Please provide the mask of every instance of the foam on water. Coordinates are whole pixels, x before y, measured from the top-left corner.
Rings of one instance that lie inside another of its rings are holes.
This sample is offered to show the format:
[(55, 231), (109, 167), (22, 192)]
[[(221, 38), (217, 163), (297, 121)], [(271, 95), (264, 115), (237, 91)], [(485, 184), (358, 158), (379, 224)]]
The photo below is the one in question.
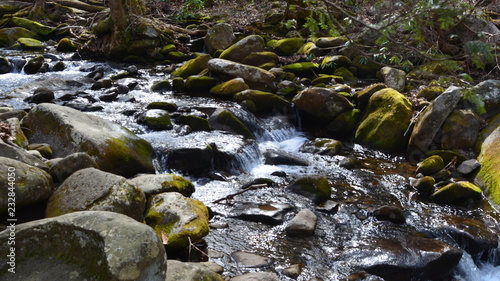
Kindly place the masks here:
[(457, 269), (458, 269), (458, 273), (455, 277), (456, 280), (463, 281), (496, 281), (500, 280), (500, 266), (495, 266), (490, 263), (483, 263), (478, 266), (474, 262), (472, 258), (468, 253), (464, 252)]

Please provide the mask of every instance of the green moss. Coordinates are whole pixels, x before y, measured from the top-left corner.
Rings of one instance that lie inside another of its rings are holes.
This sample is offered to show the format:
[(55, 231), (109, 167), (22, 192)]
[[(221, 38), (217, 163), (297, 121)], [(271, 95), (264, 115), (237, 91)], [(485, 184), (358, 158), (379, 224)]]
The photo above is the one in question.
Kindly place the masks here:
[(289, 107), (289, 102), (279, 96), (272, 93), (254, 90), (245, 90), (245, 91), (238, 93), (234, 96), (234, 101), (241, 103), (247, 100), (251, 101), (255, 106), (255, 112), (260, 113), (265, 113), (273, 111), (274, 109), (282, 111)]
[(420, 193), (425, 194), (431, 194), (434, 190), (434, 185), (436, 181), (433, 177), (429, 176), (425, 176), (421, 178), (420, 178), (415, 182), (414, 186)]
[(235, 132), (245, 137), (246, 138), (255, 139), (255, 137), (253, 133), (232, 113), (228, 110), (225, 110), (219, 114), (217, 118), (217, 122), (224, 125), (229, 127)]
[(169, 80), (162, 80), (164, 81), (160, 81), (156, 82), (152, 85), (150, 90), (154, 92), (159, 92), (170, 91), (172, 88), (172, 86)]
[(342, 113), (338, 116), (327, 126), (327, 131), (335, 133), (351, 133), (355, 131), (359, 120), (361, 116), (361, 111), (358, 109), (352, 109)]
[(278, 61), (279, 57), (273, 52), (253, 52), (244, 58), (241, 62), (241, 63), (254, 66), (259, 66), (263, 64), (270, 63), (270, 62), (275, 63)]
[(168, 102), (152, 102), (148, 104), (146, 108), (149, 109), (158, 109), (165, 110), (169, 112), (173, 112), (177, 111), (178, 107), (176, 104)]
[(281, 55), (288, 56), (292, 55), (295, 53), (304, 45), (305, 41), (303, 38), (287, 38), (276, 41), (274, 45), (274, 48), (277, 53)]
[(211, 129), (210, 125), (207, 119), (198, 116), (188, 115), (182, 115), (177, 118), (178, 121), (183, 124), (190, 126), (193, 131), (210, 131)]
[(217, 85), (219, 81), (215, 78), (213, 77), (196, 75), (194, 76), (189, 76), (186, 80), (185, 87), (187, 92), (197, 92), (208, 93), (210, 89)]
[(342, 76), (332, 75), (322, 75), (312, 81), (312, 85), (316, 85), (321, 83), (328, 84), (333, 82), (334, 83), (344, 83), (344, 79)]
[(169, 44), (164, 46), (160, 48), (160, 54), (164, 55), (165, 56), (169, 53), (177, 50), (177, 47), (173, 44)]
[(61, 52), (73, 52), (77, 50), (78, 48), (78, 44), (77, 44), (69, 39), (70, 38), (62, 38), (58, 43), (56, 47), (57, 50)]
[(235, 94), (242, 91), (249, 89), (249, 86), (245, 83), (243, 79), (239, 78), (235, 78), (235, 79), (230, 80), (217, 85), (210, 89), (210, 94), (220, 97), (231, 99), (232, 99)]
[(17, 39), (22, 38), (31, 38), (41, 40), (41, 37), (37, 34), (31, 31), (24, 28), (18, 27), (15, 27), (11, 28), (6, 28), (0, 29), (0, 47), (9, 47), (15, 43), (16, 43)]
[(439, 95), (445, 91), (445, 89), (439, 86), (431, 86), (423, 89), (418, 93), (416, 97), (419, 98), (424, 98), (429, 101), (431, 101), (438, 97)]
[(196, 75), (200, 73), (205, 69), (208, 67), (208, 62), (211, 58), (211, 56), (207, 54), (205, 54), (197, 57), (188, 61), (183, 65), (173, 72), (172, 73), (173, 76), (179, 76), (185, 78), (186, 78), (192, 75)]
[[(141, 172), (147, 173), (155, 170), (153, 166), (152, 161), (154, 151), (150, 143), (142, 139), (138, 139), (132, 140), (128, 139), (110, 138), (102, 148), (102, 152), (98, 152), (92, 153), (89, 148), (89, 155), (99, 158), (98, 164), (101, 170), (110, 172), (127, 177), (129, 177)], [(116, 164), (120, 162), (120, 166)], [(138, 167), (143, 167), (139, 169)]]
[(193, 183), (189, 180), (183, 177), (176, 175), (172, 175), (172, 178), (173, 177), (171, 181), (163, 181), (161, 185), (166, 188), (175, 190), (175, 191), (180, 193), (187, 197), (191, 196), (194, 191), (195, 191), (195, 187)]
[(444, 163), (443, 159), (439, 156), (438, 155), (434, 155), (427, 158), (419, 164), (416, 173), (420, 173), (424, 175), (425, 176), (429, 176), (434, 174), (440, 171), (444, 168)]
[(475, 200), (481, 199), (482, 195), (482, 190), (477, 186), (469, 182), (463, 181), (451, 183), (440, 189), (432, 194), (432, 198), (437, 201), (445, 203), (456, 203), (468, 198), (477, 199)]
[(17, 41), (20, 45), (23, 50), (44, 50), (46, 46), (45, 45), (44, 43), (38, 40), (30, 38), (19, 38)]
[(20, 27), (25, 28), (34, 32), (44, 37), (46, 37), (52, 35), (56, 29), (55, 27), (51, 27), (43, 25), (39, 23), (28, 19), (16, 17), (12, 17), (11, 20), (13, 24), (14, 25)]
[(309, 62), (297, 62), (299, 63), (294, 63), (286, 65), (283, 66), (282, 69), (287, 72), (290, 72), (297, 75), (302, 76), (312, 75), (316, 73), (319, 69), (319, 65), (315, 63)]

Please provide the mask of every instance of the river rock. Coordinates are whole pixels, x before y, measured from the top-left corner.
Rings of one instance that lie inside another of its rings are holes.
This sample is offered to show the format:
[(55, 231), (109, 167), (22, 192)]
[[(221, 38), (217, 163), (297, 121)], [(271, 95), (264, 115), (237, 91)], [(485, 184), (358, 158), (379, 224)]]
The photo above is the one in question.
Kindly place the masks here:
[(231, 100), (236, 93), (244, 91), (249, 89), (249, 87), (242, 78), (235, 78), (230, 80), (229, 80), (219, 84), (210, 89), (210, 94), (211, 94), (218, 97)]
[(204, 54), (190, 60), (185, 63), (180, 67), (173, 72), (172, 73), (173, 76), (179, 76), (185, 78), (186, 78), (192, 75), (196, 75), (198, 74), (208, 67), (208, 63), (211, 58), (211, 56), (207, 54)]
[(286, 225), (285, 230), (288, 236), (304, 236), (313, 235), (316, 228), (317, 222), (317, 217), (311, 210), (307, 209), (303, 209)]
[(272, 260), (271, 258), (261, 256), (257, 254), (241, 251), (236, 251), (231, 254), (231, 257), (235, 260), (239, 267), (246, 268), (260, 268), (265, 267), (271, 264)]
[(323, 138), (317, 138), (313, 140), (308, 141), (301, 146), (299, 150), (301, 152), (318, 154), (323, 155), (328, 155), (333, 156), (339, 154), (342, 148), (342, 142), (333, 139)]
[(457, 182), (451, 183), (439, 189), (430, 196), (435, 200), (439, 202), (451, 204), (458, 203), (470, 198), (470, 199), (479, 200), (482, 198), (482, 191), (479, 187), (472, 183), (464, 181)]
[(216, 78), (203, 75), (192, 75), (187, 78), (185, 82), (185, 89), (187, 92), (199, 94), (204, 95), (212, 88), (216, 86), (219, 82), (220, 81)]
[(422, 194), (432, 194), (434, 191), (434, 185), (436, 182), (436, 181), (433, 177), (429, 176), (424, 176), (424, 177), (417, 179), (412, 185)]
[(405, 223), (406, 220), (404, 214), (403, 209), (400, 208), (395, 206), (383, 206), (381, 207), (376, 209), (373, 213), (374, 217), (378, 220), (383, 221), (389, 221), (397, 224), (401, 224)]
[(399, 92), (404, 92), (405, 87), (406, 83), (406, 73), (402, 70), (394, 68), (388, 66), (384, 66), (380, 71), (380, 73), (383, 79), (384, 83), (387, 87), (392, 88)]
[(66, 107), (50, 104), (41, 104), (34, 107), (22, 121), (22, 126), (26, 128), (25, 132), (30, 142), (47, 143), (51, 146), (54, 152), (54, 157), (63, 157), (76, 152), (85, 152), (91, 156), (102, 170), (129, 177), (142, 172), (153, 172), (154, 168), (152, 163), (153, 151), (151, 145), (120, 125), (107, 121), (101, 118), (83, 113), (77, 110)]
[(27, 51), (41, 51), (45, 50), (46, 46), (44, 42), (35, 39), (29, 38), (19, 38), (17, 41), (17, 42), (20, 46), (22, 50)]
[[(22, 148), (27, 148), (29, 144), (28, 140), (21, 127), (20, 119), (16, 117), (11, 117), (13, 118), (9, 118), (4, 121), (8, 128), (10, 136), (10, 139), (13, 143)], [(0, 119), (1, 121), (1, 116)]]
[(152, 130), (158, 131), (171, 129), (173, 127), (171, 122), (170, 115), (167, 111), (160, 109), (151, 109), (138, 116), (137, 121), (140, 124), (142, 124)]
[(45, 37), (49, 36), (54, 32), (55, 32), (56, 28), (54, 27), (47, 26), (29, 19), (20, 17), (13, 17), (9, 19), (14, 27), (15, 26), (25, 28), (34, 32), (43, 37)]
[(20, 120), (25, 116), (28, 114), (23, 110), (15, 110), (11, 108), (6, 108), (6, 110), (0, 113), (0, 120), (6, 120), (12, 118), (16, 118), (19, 120)]
[(429, 86), (419, 91), (416, 96), (418, 98), (423, 98), (427, 100), (427, 101), (431, 101), (435, 99), (441, 94), (445, 91), (445, 89), (439, 86)]
[(416, 170), (417, 175), (419, 173), (424, 175), (425, 176), (429, 176), (439, 172), (440, 171), (444, 168), (444, 160), (438, 155), (432, 155), (423, 161), (418, 164), (418, 168)]
[[(22, 224), (16, 226), (16, 261), (15, 275), (7, 271), (8, 263), (1, 264), (0, 279), (7, 281), (22, 280), (52, 280), (56, 281), (77, 280), (153, 281), (164, 281), (166, 277), (167, 261), (165, 251), (161, 241), (150, 227), (121, 214), (101, 211), (86, 211), (73, 213), (53, 218), (44, 219)], [(1, 248), (2, 252), (8, 253), (8, 239), (11, 231), (6, 230), (0, 233)]]
[(181, 115), (176, 118), (177, 122), (181, 124), (186, 125), (190, 127), (192, 131), (211, 131), (211, 127), (209, 121), (204, 117), (193, 115)]
[(9, 47), (15, 43), (19, 38), (32, 38), (41, 40), (41, 37), (37, 34), (36, 33), (24, 28), (20, 27), (13, 27), (9, 28), (4, 28), (0, 29), (0, 47)]
[(470, 160), (463, 161), (457, 168), (457, 172), (465, 176), (468, 175), (469, 175), (479, 168), (482, 165), (475, 159), (468, 159)]
[(500, 80), (487, 80), (478, 84), (472, 88), (472, 92), (476, 101), (472, 100), (466, 100), (468, 108), (472, 108), (474, 110), (483, 118), (489, 118), (496, 115), (496, 114), (500, 113)]
[(314, 120), (315, 122), (319, 121), (327, 124), (333, 120), (342, 113), (353, 109), (353, 105), (347, 98), (333, 90), (325, 88), (313, 87), (300, 92), (299, 94), (294, 97), (292, 101), (299, 110), (304, 116), (306, 118)]
[(195, 243), (209, 233), (209, 215), (207, 207), (200, 201), (185, 197), (181, 194), (176, 192), (171, 192), (153, 195), (148, 201), (145, 222), (154, 229), (159, 237), (167, 237), (168, 243), (164, 246), (168, 249), (182, 249), (190, 245), (190, 242)]
[(33, 155), (29, 153), (25, 150), (15, 146), (0, 142), (0, 157), (10, 158), (24, 163), (31, 166), (47, 171), (49, 170), (49, 166), (40, 159)]
[(237, 276), (230, 279), (230, 281), (278, 281), (280, 280), (278, 275), (274, 273), (268, 272), (256, 272), (254, 273), (247, 273), (240, 276)]
[(6, 58), (4, 57), (0, 57), (0, 74), (3, 74), (11, 72), (13, 70), (13, 66), (11, 62)]
[(273, 46), (276, 53), (280, 55), (286, 56), (290, 56), (294, 54), (305, 44), (305, 40), (302, 38), (295, 37), (297, 38), (287, 38), (281, 39), (276, 41)]
[(99, 168), (97, 164), (94, 159), (90, 157), (87, 153), (83, 152), (78, 152), (69, 155), (63, 158), (58, 158), (49, 160), (48, 163), (50, 166), (49, 172), (54, 180), (55, 181), (61, 183), (72, 174), (77, 171), (87, 168)]
[(171, 90), (172, 88), (171, 82), (168, 80), (164, 80), (153, 83), (153, 84), (150, 89), (151, 91), (155, 92), (159, 92), (161, 93), (166, 92)]
[(335, 69), (337, 69), (343, 67), (348, 67), (352, 64), (351, 63), (350, 59), (346, 56), (341, 55), (338, 55), (334, 56), (327, 56), (322, 59), (320, 66), (321, 70), (326, 73), (334, 73)]
[(62, 38), (57, 44), (56, 46), (56, 50), (62, 52), (74, 52), (78, 49), (79, 45), (68, 38)]
[(90, 210), (101, 211), (109, 211), (124, 214), (137, 220), (142, 221), (146, 203), (146, 198), (144, 192), (134, 185), (124, 177), (101, 171), (94, 168), (87, 168), (75, 172), (68, 177), (53, 193), (48, 202), (46, 212), (47, 217), (53, 217), (73, 212)]
[(262, 37), (258, 35), (250, 35), (240, 40), (222, 52), (219, 57), (220, 59), (224, 59), (236, 62), (240, 62), (247, 56), (253, 52), (259, 52), (263, 51), (265, 47), (265, 43)]
[(174, 260), (167, 260), (167, 266), (168, 270), (167, 271), (166, 281), (198, 281), (202, 280), (207, 281), (224, 281), (224, 279), (218, 274), (214, 272), (209, 268), (201, 263), (185, 262)]
[(40, 87), (35, 89), (33, 95), (29, 97), (24, 100), (25, 102), (38, 104), (43, 103), (53, 103), (51, 102), (55, 99), (55, 95), (54, 93), (51, 89), (44, 87)]
[(246, 103), (250, 102), (254, 107), (254, 113), (268, 113), (273, 112), (286, 113), (290, 107), (290, 103), (281, 97), (273, 93), (250, 89), (237, 93), (233, 98), (236, 102), (241, 103), (245, 102)]
[(255, 87), (259, 89), (267, 89), (265, 88), (273, 89), (274, 87), (273, 83), (276, 77), (270, 72), (260, 68), (239, 63), (224, 59), (212, 59), (208, 61), (208, 70), (212, 72), (225, 74), (235, 78), (241, 78), (250, 86)]
[(418, 117), (409, 140), (407, 152), (408, 152), (408, 157), (410, 161), (418, 161), (423, 158), (424, 153), (430, 150), (433, 144), (433, 141), (436, 135), (443, 124), (460, 100), (462, 96), (462, 88), (451, 86), (444, 92), (431, 102), (431, 103)]
[(300, 166), (309, 166), (309, 161), (305, 160), (298, 156), (286, 151), (273, 149), (267, 149), (264, 154), (265, 160), (265, 164), (272, 165), (279, 165)]
[(169, 169), (182, 171), (183, 172), (195, 174), (202, 174), (210, 171), (213, 169), (213, 165), (214, 153), (213, 148), (207, 144), (196, 147), (176, 148), (166, 151), (166, 157), (167, 159), (166, 164)]
[(286, 187), (286, 190), (302, 195), (310, 199), (317, 204), (321, 203), (330, 199), (331, 193), (331, 186), (327, 179), (323, 177), (319, 176), (308, 176), (296, 180)]
[(26, 74), (34, 74), (40, 71), (45, 61), (44, 57), (41, 55), (36, 57), (29, 59), (23, 68), (23, 69)]
[(0, 214), (7, 214), (8, 208), (13, 206), (8, 204), (13, 202), (7, 198), (15, 198), (15, 208), (20, 209), (26, 206), (46, 200), (51, 195), (53, 186), (52, 179), (48, 173), (38, 168), (10, 158), (0, 157), (0, 169), (4, 172), (0, 174)]
[(446, 150), (459, 149), (466, 149), (473, 148), (479, 135), (481, 120), (472, 110), (461, 110), (455, 109), (448, 117), (444, 123), (442, 129), (441, 148)]
[(255, 139), (255, 136), (244, 123), (229, 110), (225, 109), (219, 108), (210, 116), (209, 121), (213, 129), (225, 131), (244, 136), (246, 138)]
[(360, 109), (364, 109), (368, 103), (373, 94), (388, 87), (384, 84), (380, 83), (376, 83), (369, 86), (355, 93), (354, 96), (358, 101), (358, 105)]
[(361, 118), (361, 111), (358, 109), (353, 109), (344, 112), (340, 114), (331, 122), (327, 126), (327, 131), (334, 134), (338, 133), (341, 134), (349, 134), (353, 133), (356, 129), (360, 118)]
[(218, 50), (223, 50), (229, 47), (233, 44), (236, 39), (231, 25), (226, 23), (218, 23), (209, 29), (204, 39), (205, 43), (205, 47), (210, 55), (211, 54)]
[(271, 225), (279, 225), (283, 223), (285, 219), (285, 215), (292, 210), (292, 206), (287, 204), (275, 203), (258, 204), (254, 203), (241, 203), (236, 206), (232, 212), (234, 217), (244, 220), (263, 223)]
[[(264, 51), (266, 52), (253, 52), (244, 58), (241, 62), (242, 63), (248, 65), (264, 67), (262, 66), (268, 66), (270, 65), (275, 66), (279, 59), (279, 58), (280, 57), (273, 52)], [(270, 68), (265, 68), (268, 69)]]
[(316, 63), (310, 62), (299, 62), (295, 63), (287, 64), (281, 67), (283, 71), (292, 73), (299, 76), (308, 76), (315, 75), (318, 71), (320, 66)]
[(130, 182), (137, 186), (139, 188), (143, 190), (147, 197), (157, 194), (167, 192), (177, 192), (187, 197), (191, 196), (195, 192), (195, 188), (192, 182), (185, 178), (177, 175), (171, 174), (152, 174), (148, 175), (140, 175), (134, 178), (130, 179)]
[(407, 146), (407, 139), (405, 133), (410, 123), (412, 115), (412, 106), (409, 100), (404, 95), (393, 89), (387, 88), (378, 91), (371, 96), (355, 135), (355, 138), (358, 142), (382, 151), (391, 152), (401, 151)]

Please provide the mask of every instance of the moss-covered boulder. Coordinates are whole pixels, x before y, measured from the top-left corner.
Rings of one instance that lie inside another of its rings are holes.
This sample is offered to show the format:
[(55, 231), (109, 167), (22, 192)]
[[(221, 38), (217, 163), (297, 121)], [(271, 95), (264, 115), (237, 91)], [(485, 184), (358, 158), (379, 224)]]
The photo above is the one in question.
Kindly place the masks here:
[(29, 19), (17, 17), (11, 17), (10, 20), (12, 25), (30, 30), (30, 31), (34, 32), (43, 37), (47, 37), (51, 35), (55, 32), (56, 28), (47, 26)]
[(10, 158), (0, 157), (0, 168), (4, 171), (0, 176), (0, 214), (8, 214), (8, 207), (12, 207), (12, 202), (10, 198), (15, 198), (15, 208), (20, 209), (26, 206), (46, 200), (52, 194), (52, 179), (48, 173), (38, 168)]
[(406, 81), (406, 73), (402, 70), (387, 66), (383, 66), (380, 71), (380, 75), (384, 83), (387, 87), (392, 88), (402, 93), (405, 89)]
[(101, 170), (129, 177), (139, 173), (155, 171), (152, 163), (153, 153), (153, 148), (148, 142), (140, 138), (122, 126), (105, 120), (99, 117), (87, 114), (71, 108), (50, 104), (41, 104), (34, 107), (22, 121), (22, 125), (28, 138), (31, 143), (48, 143), (54, 151), (54, 157), (63, 157), (76, 152), (85, 152), (95, 159)]
[(17, 41), (17, 42), (21, 47), (22, 50), (30, 51), (31, 50), (44, 50), (46, 47), (45, 43), (42, 42), (38, 40), (30, 38), (19, 38)]
[(209, 29), (206, 34), (204, 40), (206, 49), (209, 54), (214, 54), (218, 50), (224, 50), (232, 45), (236, 39), (235, 34), (234, 36), (232, 25), (225, 23), (218, 23)]
[(387, 88), (379, 91), (373, 94), (370, 99), (360, 124), (355, 134), (355, 138), (358, 142), (382, 151), (391, 152), (401, 151), (407, 146), (407, 139), (405, 133), (411, 121), (412, 113), (412, 106), (410, 102), (404, 95), (393, 89)]
[(157, 109), (150, 109), (140, 115), (137, 120), (139, 124), (143, 124), (150, 129), (158, 131), (163, 130), (167, 130), (172, 128), (172, 125), (170, 115), (167, 110)]
[(419, 173), (424, 175), (425, 176), (429, 176), (439, 172), (440, 171), (445, 167), (445, 164), (442, 158), (438, 155), (432, 155), (423, 161), (418, 164), (418, 168), (416, 169), (416, 173)]
[(210, 94), (211, 94), (218, 97), (226, 99), (232, 99), (235, 94), (243, 91), (249, 89), (249, 87), (244, 81), (242, 78), (237, 78), (229, 80), (217, 85), (210, 89)]
[(481, 167), (474, 181), (484, 188), (486, 194), (498, 205), (500, 205), (500, 129), (499, 122), (500, 114), (496, 118), (497, 122), (493, 122), (486, 128), (482, 131), (485, 131), (484, 140), (478, 145), (480, 148), (480, 153), (477, 159), (481, 165)]
[(325, 56), (321, 62), (320, 67), (324, 72), (329, 72), (333, 73), (334, 70), (339, 68), (344, 67), (348, 68), (351, 64), (351, 63), (350, 59), (346, 56), (340, 55), (338, 55), (334, 56)]
[(145, 175), (143, 174), (128, 180), (133, 184), (142, 190), (149, 197), (156, 194), (167, 192), (177, 192), (187, 197), (191, 196), (195, 192), (195, 188), (192, 182), (184, 177), (172, 174), (151, 174)]
[(219, 57), (220, 59), (224, 59), (236, 62), (240, 62), (249, 55), (254, 52), (260, 52), (264, 51), (265, 45), (264, 40), (261, 36), (257, 35), (250, 35), (240, 40), (222, 52)]
[(319, 176), (308, 176), (296, 180), (286, 187), (287, 190), (304, 196), (310, 199), (314, 202), (318, 204), (326, 201), (330, 199), (331, 193), (331, 186), (327, 179), (323, 177)]
[(348, 134), (352, 133), (356, 130), (358, 122), (361, 117), (361, 110), (352, 108), (352, 109), (344, 112), (340, 114), (331, 122), (327, 126), (327, 131), (333, 133)]
[(333, 83), (331, 84), (339, 83), (343, 83), (344, 81), (343, 77), (335, 75), (330, 75), (320, 74), (319, 77), (316, 78), (311, 82), (313, 86), (320, 84), (328, 84)]
[(481, 124), (481, 119), (471, 110), (456, 109), (449, 115), (442, 128), (442, 132), (441, 145), (442, 149), (466, 149), (473, 148), (479, 135), (479, 132)]
[(8, 14), (14, 14), (18, 11), (30, 5), (30, 3), (26, 3), (18, 1), (2, 1), (4, 2), (0, 2), (0, 16), (2, 16)]
[(165, 56), (167, 60), (177, 63), (183, 62), (189, 60), (191, 57), (187, 54), (183, 52), (177, 51), (172, 51), (168, 53)]
[(185, 84), (185, 90), (188, 92), (198, 93), (206, 95), (208, 95), (209, 91), (219, 83), (219, 81), (217, 78), (208, 76), (200, 75), (192, 75), (187, 78)]
[(86, 211), (90, 210), (97, 211), (109, 211), (123, 214), (142, 222), (146, 203), (146, 197), (143, 191), (123, 177), (109, 173), (93, 168), (87, 168), (78, 171), (69, 176), (54, 192), (47, 203), (46, 216), (53, 217), (77, 211)]
[(353, 66), (357, 69), (356, 73), (361, 77), (366, 78), (372, 78), (376, 77), (377, 72), (382, 68), (382, 65), (370, 60), (363, 56), (358, 56), (352, 59), (352, 66)]
[(11, 28), (6, 28), (0, 29), (0, 47), (9, 47), (16, 43), (19, 38), (31, 38), (39, 40), (43, 39), (37, 34), (27, 29), (19, 27), (13, 27)]
[[(40, 280), (103, 280), (126, 281), (164, 281), (166, 277), (167, 261), (165, 250), (161, 240), (150, 227), (122, 214), (102, 211), (86, 211), (68, 214), (53, 218), (49, 218), (16, 225), (15, 234), (15, 275), (7, 270), (11, 267), (5, 262), (0, 267), (0, 279), (6, 281), (29, 280), (35, 279)], [(8, 243), (11, 233), (10, 229), (0, 232), (1, 252), (10, 253), (10, 247)]]
[(464, 181), (457, 182), (451, 183), (439, 189), (430, 196), (435, 200), (439, 202), (447, 203), (451, 204), (455, 203), (459, 203), (464, 200), (469, 199), (480, 200), (482, 197), (482, 191), (479, 187), (472, 183)]
[(275, 94), (267, 92), (255, 90), (245, 90), (234, 95), (234, 100), (239, 103), (242, 103), (246, 101), (251, 101), (255, 106), (255, 113), (268, 113), (276, 110), (279, 112), (286, 112), (287, 109), (289, 109), (290, 103), (281, 97)]
[(355, 93), (354, 96), (357, 100), (358, 102), (359, 108), (364, 109), (368, 103), (372, 95), (380, 90), (387, 88), (386, 84), (381, 83), (377, 83), (368, 86), (365, 88)]
[(225, 109), (217, 109), (209, 118), (210, 123), (213, 129), (231, 132), (237, 134), (244, 136), (246, 138), (255, 139), (255, 135), (248, 128), (244, 123), (229, 110)]
[(418, 98), (423, 98), (429, 101), (432, 101), (445, 91), (446, 90), (442, 87), (438, 86), (429, 86), (419, 91), (416, 96)]
[(302, 38), (285, 38), (283, 39), (277, 40), (274, 45), (274, 51), (280, 55), (287, 56), (293, 55), (294, 54), (305, 44), (305, 40)]
[(56, 50), (62, 52), (73, 52), (77, 50), (79, 46), (76, 42), (73, 41), (69, 38), (63, 38), (57, 43), (56, 48)]
[(273, 83), (276, 77), (270, 72), (260, 68), (239, 63), (238, 63), (223, 59), (211, 59), (208, 63), (208, 69), (210, 72), (223, 74), (228, 75), (235, 78), (242, 78), (251, 88), (256, 89), (270, 89), (274, 88)]
[(206, 118), (198, 116), (192, 115), (181, 115), (176, 118), (177, 122), (181, 124), (186, 125), (190, 127), (192, 131), (210, 131), (211, 127), (209, 122)]
[(153, 228), (159, 237), (167, 237), (165, 246), (167, 249), (174, 250), (182, 249), (190, 245), (190, 243), (195, 243), (208, 234), (209, 230), (208, 220), (209, 220), (208, 208), (200, 201), (185, 197), (181, 194), (176, 192), (171, 192), (154, 195), (148, 200), (148, 204), (146, 216), (146, 223)]
[(417, 189), (419, 193), (424, 194), (432, 194), (434, 191), (434, 185), (436, 182), (435, 178), (434, 178), (430, 176), (425, 176), (416, 180), (412, 185)]
[(157, 102), (153, 102), (149, 103), (146, 107), (148, 109), (158, 109), (165, 110), (169, 112), (173, 112), (177, 111), (178, 107), (176, 104), (168, 102), (164, 102), (161, 101)]
[(207, 54), (204, 54), (188, 61), (180, 67), (173, 72), (172, 73), (173, 76), (179, 76), (185, 78), (186, 78), (192, 75), (196, 75), (203, 71), (203, 70), (207, 68), (208, 64), (208, 62), (211, 58), (211, 56)]
[(339, 154), (342, 148), (342, 142), (333, 139), (325, 138), (317, 138), (306, 142), (300, 147), (299, 151), (302, 152), (333, 156)]
[(358, 81), (358, 79), (350, 70), (345, 67), (342, 67), (335, 69), (333, 73), (334, 75), (343, 77), (344, 81), (347, 83), (353, 83)]
[(254, 52), (242, 59), (241, 63), (254, 66), (261, 66), (265, 64), (270, 63), (276, 64), (278, 61), (279, 57), (273, 52)]
[(312, 120), (316, 122), (321, 122), (327, 124), (333, 120), (342, 113), (353, 109), (353, 105), (347, 98), (333, 90), (325, 88), (313, 87), (302, 91), (294, 97), (292, 101), (298, 109), (304, 116), (304, 117)]
[(318, 72), (320, 66), (316, 63), (310, 62), (299, 62), (295, 63), (289, 64), (282, 66), (283, 71), (290, 72), (296, 75), (301, 76), (306, 76), (313, 75)]
[(26, 74), (34, 74), (40, 71), (41, 70), (43, 65), (44, 65), (45, 59), (44, 57), (40, 55), (30, 59), (25, 65), (23, 69)]

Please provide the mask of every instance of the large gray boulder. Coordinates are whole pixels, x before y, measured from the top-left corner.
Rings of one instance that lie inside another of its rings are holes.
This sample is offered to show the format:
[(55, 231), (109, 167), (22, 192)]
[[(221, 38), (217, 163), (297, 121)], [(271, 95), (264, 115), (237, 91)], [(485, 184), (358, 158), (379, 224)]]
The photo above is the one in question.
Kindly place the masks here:
[(224, 281), (224, 279), (218, 274), (214, 272), (206, 266), (200, 263), (186, 262), (182, 262), (175, 260), (168, 260), (167, 265), (168, 269), (167, 274), (166, 281), (201, 281), (199, 280), (208, 281)]
[(40, 159), (24, 150), (16, 146), (5, 144), (7, 143), (0, 142), (0, 157), (4, 157), (14, 159), (22, 162), (31, 166), (39, 168), (43, 170), (48, 171), (50, 167)]
[(146, 203), (146, 198), (144, 192), (125, 178), (93, 168), (87, 168), (78, 171), (69, 176), (53, 193), (48, 202), (46, 212), (47, 217), (52, 217), (61, 215), (72, 212), (89, 210), (110, 211), (124, 214), (137, 220), (142, 221)]
[(274, 87), (273, 83), (276, 77), (270, 72), (260, 68), (239, 63), (224, 59), (212, 59), (208, 61), (208, 70), (212, 72), (221, 73), (228, 75), (235, 78), (242, 78), (248, 85), (256, 87), (260, 89), (265, 88), (272, 88)]
[(31, 143), (48, 143), (53, 149), (53, 157), (63, 157), (76, 152), (87, 152), (96, 162), (101, 170), (129, 177), (141, 173), (151, 173), (155, 171), (152, 161), (154, 152), (150, 144), (122, 126), (108, 121), (96, 116), (90, 115), (71, 108), (52, 104), (41, 104), (34, 107), (22, 121), (23, 127), (27, 136)]
[[(128, 217), (117, 213), (98, 211), (74, 212), (54, 218), (49, 218), (18, 225), (15, 230), (15, 275), (7, 270), (11, 268), (8, 263), (4, 262), (0, 265), (0, 279), (6, 281), (22, 280), (27, 281), (47, 280), (60, 281), (74, 280), (117, 281), (164, 281), (166, 277), (167, 262), (165, 250), (161, 241), (151, 228)], [(12, 231), (8, 229), (0, 232), (0, 248), (3, 253), (10, 254), (12, 250), (8, 243)]]
[(418, 117), (409, 140), (407, 152), (410, 161), (419, 161), (430, 148), (435, 137), (442, 125), (456, 106), (462, 97), (462, 88), (451, 86), (444, 92), (435, 99), (432, 102)]
[[(0, 214), (4, 214), (8, 212), (8, 207), (13, 207), (17, 209), (45, 200), (51, 195), (52, 189), (52, 179), (50, 175), (41, 169), (13, 159), (2, 157), (0, 157), (0, 170), (3, 171), (0, 175)], [(8, 204), (13, 202), (13, 197), (15, 200), (14, 205)]]
[(476, 85), (472, 90), (472, 96), (468, 95), (464, 96), (466, 102), (466, 106), (475, 110), (481, 117), (485, 118), (489, 118), (496, 115), (496, 114), (500, 113), (500, 80), (486, 80)]
[(231, 25), (226, 23), (219, 23), (210, 28), (207, 33), (205, 37), (205, 47), (208, 53), (212, 54), (218, 50), (223, 50), (229, 47), (233, 44), (236, 39)]
[(346, 97), (330, 89), (325, 88), (313, 87), (314, 88), (309, 88), (301, 92), (293, 98), (292, 102), (294, 103), (301, 113), (305, 114), (305, 116), (317, 122), (318, 121), (325, 123), (329, 123), (342, 113), (352, 109), (353, 105)]
[(264, 50), (265, 44), (264, 40), (261, 36), (257, 35), (250, 35), (240, 40), (222, 52), (219, 57), (222, 59), (225, 59), (237, 62), (241, 62), (247, 56), (254, 52), (260, 52)]

